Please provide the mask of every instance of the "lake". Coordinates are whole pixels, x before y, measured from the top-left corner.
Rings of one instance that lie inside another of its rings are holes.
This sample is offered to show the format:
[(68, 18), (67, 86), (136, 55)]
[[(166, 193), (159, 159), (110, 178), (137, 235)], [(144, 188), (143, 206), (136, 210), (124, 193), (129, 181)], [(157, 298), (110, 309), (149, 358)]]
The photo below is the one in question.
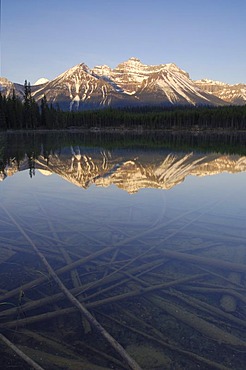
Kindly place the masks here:
[[(0, 331), (31, 359), (45, 369), (128, 369), (130, 365), (124, 357), (101, 332), (94, 327), (93, 319), (118, 342), (129, 356), (140, 368), (148, 370), (215, 369), (245, 370), (246, 356), (246, 183), (246, 160), (245, 135), (209, 133), (161, 133), (145, 135), (141, 133), (101, 133), (59, 132), (34, 134), (20, 133), (0, 134)], [(6, 347), (1, 347), (1, 368), (27, 369), (27, 365)], [(63, 289), (60, 284), (89, 312), (90, 317), (82, 314)], [(54, 273), (61, 283), (55, 281)]]

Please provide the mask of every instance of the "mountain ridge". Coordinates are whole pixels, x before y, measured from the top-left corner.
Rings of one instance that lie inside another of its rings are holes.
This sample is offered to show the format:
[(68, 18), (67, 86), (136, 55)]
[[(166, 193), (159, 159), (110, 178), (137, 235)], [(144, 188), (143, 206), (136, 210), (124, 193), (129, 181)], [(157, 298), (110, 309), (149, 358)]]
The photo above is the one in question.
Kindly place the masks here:
[[(40, 79), (41, 84), (36, 82), (31, 88), (34, 99), (39, 103), (45, 94), (48, 103), (57, 104), (63, 110), (67, 110), (74, 111), (88, 109), (95, 109), (107, 107), (145, 106), (147, 105), (164, 106), (187, 105), (195, 106), (204, 105), (219, 106), (231, 104), (236, 104), (240, 105), (246, 103), (246, 84), (230, 85), (222, 82), (204, 79), (194, 81), (190, 78), (189, 73), (178, 67), (175, 63), (171, 63), (155, 65), (148, 65), (141, 62), (141, 60), (135, 57), (131, 57), (126, 61), (119, 63), (114, 69), (106, 65), (101, 66), (97, 65), (91, 69), (84, 63), (80, 63), (62, 73), (52, 80)], [(0, 77), (0, 92), (8, 96), (14, 88), (18, 96), (23, 99), (23, 87), (8, 80), (8, 79)]]
[(194, 81), (197, 86), (205, 91), (209, 93), (217, 96), (217, 97), (222, 99), (229, 103), (237, 105), (241, 105), (246, 104), (246, 84), (241, 83), (233, 84), (233, 85), (218, 81), (206, 79), (201, 79), (203, 80), (198, 80)]

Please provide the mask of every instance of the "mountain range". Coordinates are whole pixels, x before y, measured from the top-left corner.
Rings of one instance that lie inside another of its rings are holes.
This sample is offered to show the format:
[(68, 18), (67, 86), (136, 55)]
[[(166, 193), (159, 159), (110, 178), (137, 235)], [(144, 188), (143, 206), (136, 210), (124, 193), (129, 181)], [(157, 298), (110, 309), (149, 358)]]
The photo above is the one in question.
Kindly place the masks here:
[[(48, 102), (53, 104), (54, 106), (59, 105), (60, 109), (73, 111), (87, 109), (94, 109), (108, 107), (132, 107), (152, 105), (161, 106), (190, 105), (195, 106), (204, 105), (219, 106), (231, 104), (238, 105), (242, 105), (246, 104), (246, 84), (242, 84), (230, 85), (222, 82), (205, 79), (194, 81), (190, 78), (189, 74), (173, 63), (156, 65), (147, 65), (142, 63), (138, 58), (133, 57), (119, 64), (116, 68), (112, 69), (108, 65), (98, 66), (91, 69), (84, 63), (79, 64), (69, 69), (51, 81), (43, 78), (39, 79), (31, 88), (32, 94), (35, 100), (39, 103), (45, 95)], [(22, 85), (11, 82), (6, 78), (0, 77), (0, 92), (8, 96), (15, 89), (16, 95), (23, 99), (24, 89)]]

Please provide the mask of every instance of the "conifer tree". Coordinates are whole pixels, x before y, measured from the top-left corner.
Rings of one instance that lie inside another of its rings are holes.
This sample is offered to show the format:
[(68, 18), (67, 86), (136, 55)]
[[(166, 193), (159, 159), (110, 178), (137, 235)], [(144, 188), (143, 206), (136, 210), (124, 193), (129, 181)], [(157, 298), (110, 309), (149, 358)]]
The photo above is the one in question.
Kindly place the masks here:
[(30, 82), (27, 83), (27, 80), (25, 80), (24, 87), (24, 115), (23, 113), (24, 119), (24, 125), (26, 129), (34, 129), (38, 126), (39, 120), (39, 108), (33, 97), (32, 98)]
[(7, 128), (6, 125), (6, 97), (1, 95), (1, 92), (0, 94), (0, 130), (5, 130)]
[(31, 92), (30, 83), (27, 82), (27, 80), (25, 80), (24, 85), (24, 110), (23, 114), (24, 124), (25, 128), (27, 129), (31, 128)]
[(41, 114), (41, 126), (45, 128), (48, 128), (49, 126), (49, 121), (48, 123), (49, 116), (48, 118), (49, 112), (49, 108), (47, 102), (47, 101), (45, 94), (41, 100), (41, 108), (40, 106)]

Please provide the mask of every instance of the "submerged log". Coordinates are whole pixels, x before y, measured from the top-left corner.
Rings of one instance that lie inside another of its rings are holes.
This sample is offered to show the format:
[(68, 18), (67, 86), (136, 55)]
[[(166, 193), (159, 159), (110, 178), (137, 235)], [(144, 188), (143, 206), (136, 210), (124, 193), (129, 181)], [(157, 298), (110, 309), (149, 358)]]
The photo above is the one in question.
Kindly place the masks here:
[(28, 364), (31, 366), (36, 370), (44, 370), (43, 368), (34, 361), (21, 350), (10, 341), (2, 334), (0, 332), (0, 340), (2, 341), (10, 348), (20, 357)]
[(202, 319), (184, 308), (165, 299), (161, 298), (157, 296), (152, 296), (148, 298), (149, 301), (178, 320), (191, 327), (205, 336), (215, 341), (220, 344), (222, 343), (239, 349), (246, 350), (246, 342), (233, 335)]
[[(235, 297), (231, 295), (227, 294), (223, 294), (220, 300), (220, 305), (223, 310), (227, 312), (235, 312), (237, 308), (237, 301)], [(245, 255), (245, 246), (240, 246), (235, 250), (234, 261), (234, 262), (238, 263), (239, 262), (244, 261)], [(238, 272), (230, 272), (228, 276), (229, 281), (232, 283), (237, 284), (241, 284), (242, 274)], [(230, 289), (234, 285), (229, 283), (228, 286)]]
[(240, 263), (236, 263), (230, 262), (224, 260), (198, 256), (185, 253), (168, 250), (161, 250), (159, 249), (161, 254), (166, 257), (167, 257), (187, 262), (209, 266), (215, 267), (219, 269), (227, 270), (232, 271), (244, 273), (246, 272), (246, 265)]
[[(67, 272), (92, 260), (96, 258), (105, 254), (113, 249), (113, 247), (107, 247), (103, 249), (93, 253), (86, 257), (80, 259), (64, 266), (60, 268), (56, 271), (56, 274), (59, 275)], [(22, 285), (8, 292), (7, 292), (0, 297), (0, 302), (8, 299), (14, 296), (19, 294), (20, 289), (24, 290), (25, 291), (43, 283), (47, 280), (47, 277), (41, 277), (32, 281)]]
[(39, 250), (36, 245), (32, 240), (26, 233), (23, 228), (19, 225), (10, 213), (6, 210), (4, 206), (2, 206), (5, 212), (11, 220), (16, 226), (29, 243), (36, 253), (46, 268), (51, 277), (52, 277), (59, 287), (60, 289), (72, 304), (74, 306), (81, 312), (90, 323), (94, 329), (102, 335), (116, 352), (117, 352), (129, 367), (130, 369), (135, 370), (141, 370), (140, 366), (136, 362), (112, 336), (107, 332), (88, 310), (77, 300), (65, 286), (62, 282), (49, 263), (43, 254)]
[(241, 294), (235, 290), (228, 288), (213, 287), (193, 286), (181, 286), (180, 289), (183, 290), (193, 292), (195, 292), (199, 294), (221, 294), (230, 295), (234, 297), (238, 300), (239, 300), (245, 304), (246, 304), (246, 299), (245, 295)]
[[(166, 283), (166, 282), (145, 288), (141, 288), (127, 293), (118, 294), (118, 295), (91, 302), (85, 304), (87, 308), (93, 308), (113, 303), (143, 295), (153, 292), (160, 289), (165, 289), (174, 286), (181, 285), (185, 283), (193, 280), (197, 280), (207, 275), (205, 274), (198, 274), (191, 276), (182, 278)], [(68, 308), (60, 309), (58, 311), (41, 314), (35, 316), (27, 317), (23, 319), (14, 320), (0, 324), (0, 327), (5, 328), (19, 327), (41, 321), (52, 319), (59, 316), (65, 315), (76, 311), (72, 306)], [(40, 301), (30, 302), (29, 309), (33, 308), (37, 308)], [(49, 298), (44, 298), (46, 305)], [(21, 308), (26, 309), (28, 304), (28, 303)], [(7, 311), (13, 313), (13, 308)], [(84, 301), (91, 298), (89, 297), (84, 298)], [(59, 298), (61, 298), (61, 293), (59, 293)]]
[(223, 311), (223, 310), (196, 298), (184, 294), (177, 291), (171, 291), (173, 292), (164, 293), (168, 296), (177, 298), (182, 301), (186, 303), (188, 305), (199, 311), (204, 312), (215, 318), (216, 320), (220, 319), (220, 320), (224, 319), (225, 324), (228, 325), (235, 325), (242, 330), (245, 330), (242, 328), (246, 328), (246, 322), (243, 320), (236, 317), (229, 313)]
[[(75, 346), (74, 348), (75, 342), (71, 345), (60, 341), (49, 335), (49, 337), (46, 335), (31, 331), (26, 329), (22, 329), (22, 330), (18, 332), (21, 342), (24, 335), (28, 338), (32, 338), (33, 340), (43, 344), (44, 343), (50, 349), (58, 356), (58, 352), (60, 356), (64, 354), (69, 359), (80, 360), (83, 370), (86, 365), (84, 358), (85, 354), (83, 350), (78, 351), (77, 344), (81, 347), (81, 346), (88, 350), (94, 354), (99, 358), (103, 358), (121, 368), (123, 367), (122, 362), (111, 356), (85, 343), (80, 341), (76, 341), (76, 352), (74, 352)], [(90, 368), (97, 367), (93, 363)]]
[[(171, 343), (163, 338), (163, 337), (162, 333), (157, 333), (156, 329), (154, 330), (158, 337), (152, 336), (148, 329), (148, 333), (142, 330), (134, 328), (133, 326), (130, 326), (123, 322), (116, 319), (111, 316), (106, 315), (98, 312), (100, 315), (116, 323), (121, 326), (126, 328), (131, 331), (157, 344), (161, 346), (166, 349), (179, 354), (183, 356), (186, 356), (192, 359), (192, 361), (196, 361), (202, 364), (204, 364), (214, 370), (214, 369), (223, 370), (230, 370), (230, 369), (223, 365), (209, 359), (201, 356), (193, 352), (183, 349), (176, 345)], [(144, 324), (144, 328), (146, 326), (145, 322)], [(138, 318), (136, 321), (139, 322)]]
[[(235, 297), (229, 294), (223, 294), (220, 300), (220, 305), (222, 309), (226, 312), (235, 312), (237, 308), (237, 301)], [(241, 281), (241, 274), (236, 272), (231, 272), (228, 276), (229, 279), (234, 283), (240, 283)]]

